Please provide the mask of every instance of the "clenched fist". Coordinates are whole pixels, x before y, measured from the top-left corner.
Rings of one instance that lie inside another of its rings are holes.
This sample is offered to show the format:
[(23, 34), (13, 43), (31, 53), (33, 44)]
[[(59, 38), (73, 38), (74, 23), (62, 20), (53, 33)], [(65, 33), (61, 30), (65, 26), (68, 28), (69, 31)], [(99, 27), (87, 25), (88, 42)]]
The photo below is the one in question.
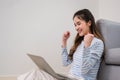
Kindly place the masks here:
[(85, 48), (89, 47), (94, 37), (94, 35), (89, 33), (88, 34), (84, 36), (84, 46)]
[(63, 33), (62, 40), (62, 47), (66, 47), (67, 41), (70, 36), (70, 32), (68, 31), (67, 31)]

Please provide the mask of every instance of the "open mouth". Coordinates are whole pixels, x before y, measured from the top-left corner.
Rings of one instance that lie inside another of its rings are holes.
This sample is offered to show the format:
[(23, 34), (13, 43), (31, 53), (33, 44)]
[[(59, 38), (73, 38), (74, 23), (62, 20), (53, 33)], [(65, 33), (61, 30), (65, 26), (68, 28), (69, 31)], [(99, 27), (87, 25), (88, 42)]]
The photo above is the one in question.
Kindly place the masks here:
[(82, 31), (82, 29), (79, 29), (78, 31), (79, 35)]

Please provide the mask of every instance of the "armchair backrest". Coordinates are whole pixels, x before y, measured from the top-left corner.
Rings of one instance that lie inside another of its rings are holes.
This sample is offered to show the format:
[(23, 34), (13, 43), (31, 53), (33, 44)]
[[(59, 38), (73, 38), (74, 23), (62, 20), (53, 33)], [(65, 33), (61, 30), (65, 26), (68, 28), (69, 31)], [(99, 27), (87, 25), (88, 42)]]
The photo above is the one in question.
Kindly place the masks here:
[(99, 28), (100, 32), (102, 35), (104, 39), (105, 47), (106, 51), (105, 49), (105, 59), (102, 61), (99, 72), (98, 71), (98, 75), (97, 79), (98, 78), (97, 80), (120, 80), (120, 23), (111, 21), (109, 20), (101, 19), (97, 21), (97, 27)]
[(104, 38), (105, 44), (106, 49), (117, 48), (119, 47), (120, 49), (120, 23), (107, 20), (101, 19), (97, 21), (97, 25), (100, 30), (101, 33)]

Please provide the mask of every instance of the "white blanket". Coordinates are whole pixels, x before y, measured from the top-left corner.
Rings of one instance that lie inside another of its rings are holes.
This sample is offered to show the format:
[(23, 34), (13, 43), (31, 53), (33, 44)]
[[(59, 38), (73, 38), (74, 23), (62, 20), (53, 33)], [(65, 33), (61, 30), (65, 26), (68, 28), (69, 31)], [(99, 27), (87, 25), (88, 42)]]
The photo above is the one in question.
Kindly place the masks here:
[(58, 80), (56, 79), (47, 73), (41, 70), (32, 70), (28, 72), (21, 75), (17, 77), (17, 80)]

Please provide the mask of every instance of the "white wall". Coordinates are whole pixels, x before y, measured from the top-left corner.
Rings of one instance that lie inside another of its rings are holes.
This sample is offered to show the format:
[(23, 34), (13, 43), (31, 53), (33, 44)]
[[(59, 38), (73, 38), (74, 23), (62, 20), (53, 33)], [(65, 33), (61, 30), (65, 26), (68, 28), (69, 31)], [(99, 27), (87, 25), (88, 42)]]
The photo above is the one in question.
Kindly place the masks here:
[(120, 8), (119, 10), (120, 6), (120, 0), (99, 0), (99, 18), (102, 18), (114, 21), (120, 22), (120, 15), (119, 17), (120, 13)]
[(83, 8), (87, 8), (91, 10), (97, 19), (98, 17), (98, 1), (96, 0), (47, 0), (0, 0), (0, 75), (18, 75), (22, 73), (26, 72), (34, 68), (36, 68), (36, 66), (30, 59), (26, 54), (27, 53), (31, 53), (37, 55), (43, 56), (54, 69), (56, 72), (63, 73), (65, 69), (65, 68), (62, 67), (61, 58), (61, 47), (60, 49), (61, 42), (61, 38), (62, 34), (64, 31), (69, 30), (72, 32), (71, 35), (72, 36), (69, 41), (68, 49), (69, 49), (74, 37), (73, 34), (75, 33), (73, 25), (72, 18), (73, 14), (78, 10)]

